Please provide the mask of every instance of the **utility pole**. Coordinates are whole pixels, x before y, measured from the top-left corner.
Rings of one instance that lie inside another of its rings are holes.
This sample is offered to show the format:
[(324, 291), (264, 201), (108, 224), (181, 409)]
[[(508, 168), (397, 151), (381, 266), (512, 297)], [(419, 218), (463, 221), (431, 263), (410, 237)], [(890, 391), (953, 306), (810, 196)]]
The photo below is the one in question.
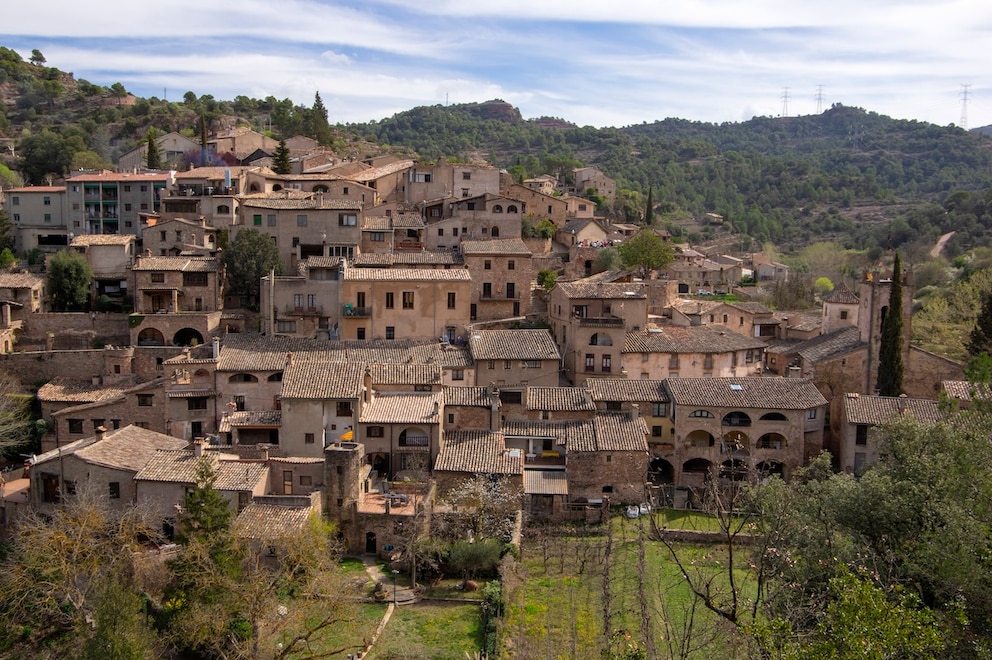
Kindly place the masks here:
[(817, 86), (816, 101), (816, 114), (822, 114), (823, 109), (824, 93), (823, 95), (824, 88), (822, 84)]
[(962, 84), (961, 87), (960, 97), (962, 102), (961, 112), (961, 116), (959, 124), (964, 130), (968, 130), (968, 122), (967, 107), (970, 96), (970, 90), (971, 84)]
[(782, 102), (782, 110), (781, 117), (789, 117), (789, 109), (788, 107), (790, 95), (789, 96), (790, 87), (785, 87), (781, 96)]

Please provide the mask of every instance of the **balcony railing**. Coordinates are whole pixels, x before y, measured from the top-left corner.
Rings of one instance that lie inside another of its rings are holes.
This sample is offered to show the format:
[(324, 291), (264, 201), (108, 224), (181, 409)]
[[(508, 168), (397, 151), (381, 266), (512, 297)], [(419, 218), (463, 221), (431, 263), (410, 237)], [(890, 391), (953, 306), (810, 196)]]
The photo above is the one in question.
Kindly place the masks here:
[(372, 313), (371, 307), (356, 307), (346, 303), (342, 308), (342, 316), (353, 318), (367, 318), (371, 317)]
[(318, 316), (323, 315), (323, 310), (322, 306), (303, 306), (287, 305), (284, 311), (288, 314), (308, 316), (306, 315), (313, 315)]
[(580, 317), (578, 319), (580, 326), (600, 326), (619, 327), (624, 325), (624, 319), (616, 317)]

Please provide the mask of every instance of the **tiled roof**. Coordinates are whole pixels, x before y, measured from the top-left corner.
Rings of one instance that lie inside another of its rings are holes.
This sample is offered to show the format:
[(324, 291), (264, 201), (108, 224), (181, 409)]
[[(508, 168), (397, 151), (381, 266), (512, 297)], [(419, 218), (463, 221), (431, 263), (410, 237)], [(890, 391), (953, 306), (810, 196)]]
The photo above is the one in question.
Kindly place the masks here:
[(822, 314), (815, 314), (806, 312), (788, 311), (774, 311), (773, 317), (782, 321), (788, 320), (788, 328), (799, 331), (810, 332), (822, 327)]
[(416, 265), (460, 265), (464, 263), (460, 254), (452, 250), (424, 250), (420, 251), (404, 251), (392, 253), (363, 253), (355, 256), (353, 261), (354, 267), (388, 267), (401, 264)]
[(341, 257), (323, 256), (311, 256), (301, 263), (305, 263), (307, 268), (336, 268), (340, 265)]
[(366, 404), (362, 408), (359, 422), (373, 424), (391, 424), (395, 423), (412, 424), (438, 424), (439, 417), (438, 413), (440, 405), (443, 401), (443, 393), (378, 393)]
[[(188, 484), (195, 484), (197, 479), (197, 466), (200, 460), (191, 449), (163, 450), (157, 452), (134, 477), (135, 481), (151, 481)], [(203, 457), (212, 464), (216, 478), (213, 486), (218, 490), (234, 491), (239, 490), (252, 490), (268, 471), (268, 467), (263, 462), (253, 461), (224, 460), (211, 451), (206, 451)]]
[(671, 302), (671, 307), (686, 315), (704, 314), (716, 309), (725, 303), (714, 300), (699, 300), (679, 298)]
[(593, 401), (646, 402), (668, 402), (669, 398), (663, 380), (639, 380), (620, 378), (592, 378), (587, 381), (586, 386), (591, 389)]
[(471, 368), (474, 364), (470, 350), (466, 347), (445, 346), (437, 351), (435, 358), (440, 365), (444, 368)]
[(334, 199), (320, 195), (309, 196), (305, 198), (262, 198), (244, 197), (241, 201), (242, 208), (254, 208), (278, 210), (361, 210), (363, 206), (361, 201), (348, 199)]
[(162, 256), (155, 256), (149, 257), (145, 256), (136, 261), (133, 267), (134, 271), (172, 271), (195, 272), (216, 272), (219, 268), (219, 259), (215, 258), (174, 257)]
[(821, 335), (795, 346), (790, 353), (799, 354), (806, 362), (814, 363), (850, 352), (866, 344), (861, 341), (859, 328), (850, 327), (835, 331), (826, 335)]
[(755, 302), (737, 302), (733, 303), (725, 303), (729, 306), (751, 314), (771, 314), (772, 310), (761, 303)]
[(947, 380), (942, 383), (944, 391), (951, 397), (958, 400), (965, 401), (981, 400), (986, 401), (992, 399), (992, 392), (988, 385), (979, 383), (972, 383), (968, 381), (955, 381)]
[(469, 345), (474, 361), (487, 360), (559, 360), (560, 356), (551, 334), (545, 329), (531, 329), (509, 330), (496, 329), (492, 330), (476, 330), (469, 335)]
[(468, 270), (464, 269), (409, 268), (350, 268), (345, 271), (344, 279), (348, 281), (471, 281), (471, 276)]
[(506, 437), (545, 438), (555, 439), (555, 445), (563, 445), (570, 446), (576, 444), (581, 447), (584, 443), (593, 443), (593, 424), (590, 420), (545, 421), (528, 420), (506, 420), (502, 425), (502, 431)]
[(568, 490), (567, 474), (565, 470), (550, 470), (524, 469), (523, 476), (524, 493), (528, 495), (568, 495)]
[(65, 193), (66, 189), (65, 186), (28, 186), (24, 187), (7, 188), (5, 193), (31, 193), (35, 192), (42, 193)]
[(28, 273), (0, 273), (0, 289), (8, 289), (33, 288), (44, 283), (44, 278)]
[[(91, 464), (125, 470), (140, 471), (159, 449), (177, 449), (186, 446), (186, 441), (178, 438), (138, 427), (133, 424), (118, 430), (106, 432), (102, 440), (98, 440), (96, 436), (85, 439), (75, 448), (62, 448), (62, 456), (70, 453)], [(35, 461), (36, 464), (55, 459), (60, 455), (57, 449), (38, 456)]]
[(265, 411), (253, 410), (246, 410), (242, 411), (235, 411), (225, 416), (224, 420), (232, 427), (278, 426), (282, 425), (282, 414), (281, 410), (269, 410)]
[(934, 400), (903, 397), (890, 397), (855, 394), (848, 393), (844, 399), (846, 422), (852, 424), (878, 425), (895, 420), (905, 414), (911, 415), (921, 422), (930, 423), (939, 421), (942, 417), (938, 402)]
[(208, 388), (200, 387), (187, 386), (174, 389), (170, 389), (166, 391), (167, 398), (174, 399), (182, 399), (204, 397), (213, 397), (218, 395), (214, 389), (207, 387)]
[(528, 256), (532, 254), (530, 249), (525, 244), (522, 239), (516, 238), (510, 238), (508, 239), (472, 240), (463, 240), (460, 245), (462, 253), (466, 255), (519, 255)]
[(175, 177), (177, 180), (184, 179), (196, 180), (201, 179), (224, 179), (229, 173), (233, 181), (248, 172), (258, 171), (260, 168), (256, 167), (242, 166), (209, 166), (207, 167), (198, 167), (191, 170), (177, 171)]
[(557, 285), (565, 296), (571, 299), (644, 299), (646, 296), (642, 283), (614, 283), (598, 281), (589, 282), (582, 280), (569, 282), (558, 282)]
[(414, 161), (410, 160), (401, 160), (378, 167), (370, 168), (344, 178), (357, 182), (364, 182), (371, 181), (406, 170), (414, 165)]
[(845, 304), (859, 304), (859, 299), (857, 295), (852, 292), (843, 282), (822, 298), (824, 303)]
[(625, 337), (623, 353), (719, 353), (764, 348), (765, 344), (757, 339), (730, 331), (708, 326), (666, 326), (662, 328), (629, 333)]
[(528, 410), (557, 411), (594, 411), (596, 407), (589, 393), (586, 389), (575, 387), (528, 387), (526, 394), (526, 406)]
[(251, 502), (238, 515), (234, 525), (235, 533), (244, 538), (264, 540), (276, 540), (289, 537), (306, 526), (313, 510), (310, 506), (290, 506), (266, 503)]
[(370, 364), (383, 363), (427, 363), (436, 361), (444, 365), (449, 354), (462, 352), (454, 348), (444, 348), (435, 340), (384, 340), (332, 341), (292, 337), (268, 337), (244, 334), (229, 334), (224, 338), (217, 369), (221, 372), (283, 371), (287, 365), (287, 355), (291, 353), (293, 362), (315, 360), (322, 362), (349, 362)]
[(104, 170), (99, 172), (83, 174), (68, 178), (67, 181), (75, 182), (98, 181), (115, 181), (132, 183), (140, 181), (144, 182), (151, 181), (160, 181), (167, 182), (171, 175), (167, 172), (162, 173), (156, 172), (131, 173), (129, 172), (120, 173)]
[(87, 246), (100, 246), (117, 245), (124, 246), (132, 243), (136, 240), (134, 235), (117, 234), (86, 234), (74, 237), (71, 243), (72, 247)]
[(134, 381), (124, 384), (116, 384), (112, 386), (95, 385), (90, 381), (84, 381), (76, 380), (65, 377), (56, 377), (40, 388), (37, 394), (38, 400), (46, 402), (86, 403), (111, 399), (119, 397), (128, 389), (136, 385)]
[(358, 362), (334, 362), (318, 359), (295, 359), (284, 371), (281, 394), (282, 398), (315, 399), (357, 399), (360, 393), (365, 371), (365, 364)]
[(445, 406), (465, 406), (490, 408), (492, 402), (489, 396), (489, 389), (483, 386), (463, 387), (444, 386), (443, 390)]
[(582, 444), (575, 446), (567, 445), (567, 451), (642, 451), (647, 452), (647, 426), (642, 417), (633, 414), (612, 412), (608, 413), (601, 412), (593, 420), (593, 425), (595, 432), (595, 447), (586, 449)]
[(370, 366), (373, 385), (406, 385), (410, 384), (421, 385), (437, 385), (441, 383), (442, 377), (442, 370), (440, 364), (374, 364)]
[(666, 381), (673, 403), (685, 406), (738, 408), (763, 408), (793, 410), (801, 410), (826, 405), (827, 401), (809, 380), (796, 378), (772, 377), (747, 377), (743, 378), (671, 378)]
[(434, 465), (434, 471), (465, 472), (479, 474), (517, 475), (522, 473), (523, 458), (521, 450), (507, 450), (503, 433), (485, 430), (448, 431)]

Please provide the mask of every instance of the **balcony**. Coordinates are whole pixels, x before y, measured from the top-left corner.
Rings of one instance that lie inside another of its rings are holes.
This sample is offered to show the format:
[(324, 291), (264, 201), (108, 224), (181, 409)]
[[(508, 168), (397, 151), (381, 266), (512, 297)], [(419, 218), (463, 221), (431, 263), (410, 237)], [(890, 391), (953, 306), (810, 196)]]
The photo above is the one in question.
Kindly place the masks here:
[(617, 317), (587, 317), (581, 316), (577, 318), (580, 326), (594, 326), (617, 327), (622, 327), (624, 324), (624, 319)]
[(290, 315), (305, 316), (323, 316), (323, 306), (307, 306), (305, 307), (301, 306), (287, 305), (285, 308), (285, 313)]
[(237, 194), (237, 186), (214, 186), (198, 184), (179, 185), (171, 196), (174, 197), (194, 197), (213, 196), (217, 195), (222, 196), (228, 196)]
[(394, 243), (394, 249), (401, 250), (422, 250), (426, 244), (422, 242), (409, 239), (404, 239)]
[(372, 307), (357, 307), (350, 304), (345, 304), (342, 308), (342, 316), (350, 318), (370, 318), (372, 314)]

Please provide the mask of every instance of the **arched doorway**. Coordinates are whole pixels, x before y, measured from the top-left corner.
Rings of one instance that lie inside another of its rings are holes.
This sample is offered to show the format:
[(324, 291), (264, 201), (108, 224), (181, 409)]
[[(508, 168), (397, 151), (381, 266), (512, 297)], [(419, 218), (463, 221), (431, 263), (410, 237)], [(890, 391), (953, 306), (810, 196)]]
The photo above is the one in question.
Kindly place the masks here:
[(714, 436), (710, 433), (704, 430), (697, 430), (690, 433), (686, 436), (686, 441), (692, 448), (705, 448), (714, 446), (715, 442)]
[(740, 459), (731, 459), (723, 462), (720, 469), (720, 474), (721, 478), (728, 479), (732, 481), (741, 481), (746, 479), (748, 475), (748, 466), (746, 462)]
[(365, 553), (374, 554), (377, 552), (377, 544), (376, 533), (370, 531), (366, 533)]
[(758, 440), (757, 443), (757, 449), (773, 449), (777, 450), (786, 448), (788, 444), (787, 439), (784, 435), (775, 432), (763, 434)]
[(157, 328), (144, 328), (139, 334), (137, 340), (139, 346), (165, 346), (165, 339), (162, 333)]
[(781, 462), (773, 460), (761, 461), (756, 465), (756, 469), (761, 476), (763, 478), (775, 475), (784, 479), (784, 468)]
[(192, 328), (183, 328), (176, 332), (173, 339), (173, 345), (180, 346), (199, 345), (203, 345), (203, 337), (200, 332)]
[(657, 485), (668, 484), (674, 483), (674, 468), (671, 463), (664, 459), (659, 457), (654, 457), (649, 464), (649, 475), (651, 482)]

